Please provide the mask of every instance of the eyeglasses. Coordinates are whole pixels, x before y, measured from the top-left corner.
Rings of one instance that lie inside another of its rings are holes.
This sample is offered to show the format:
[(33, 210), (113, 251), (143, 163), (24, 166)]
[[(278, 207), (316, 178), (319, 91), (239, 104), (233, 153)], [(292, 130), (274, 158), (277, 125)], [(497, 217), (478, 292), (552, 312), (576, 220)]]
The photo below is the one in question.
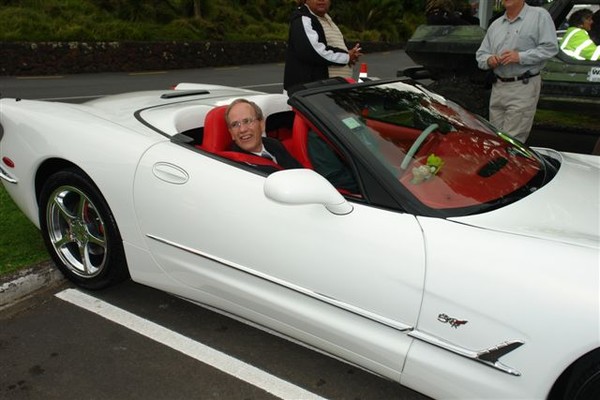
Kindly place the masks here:
[(236, 130), (241, 128), (243, 126), (248, 126), (252, 124), (256, 121), (260, 119), (259, 118), (253, 117), (249, 117), (241, 120), (232, 122), (228, 125), (231, 130)]

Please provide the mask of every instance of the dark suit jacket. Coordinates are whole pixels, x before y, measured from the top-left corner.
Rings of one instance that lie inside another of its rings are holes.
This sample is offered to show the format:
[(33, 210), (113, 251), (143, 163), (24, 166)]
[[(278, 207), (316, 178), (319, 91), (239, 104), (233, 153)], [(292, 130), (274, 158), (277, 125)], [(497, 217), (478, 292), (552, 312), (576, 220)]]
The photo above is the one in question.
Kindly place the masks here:
[[(276, 139), (267, 137), (263, 137), (262, 141), (265, 149), (277, 159), (277, 163), (284, 169), (303, 168), (303, 166), (291, 155), (280, 141)], [(271, 166), (265, 165), (256, 165), (255, 167), (260, 170), (270, 173), (279, 170)], [(233, 142), (230, 149), (233, 151), (249, 154), (253, 154), (242, 149)]]

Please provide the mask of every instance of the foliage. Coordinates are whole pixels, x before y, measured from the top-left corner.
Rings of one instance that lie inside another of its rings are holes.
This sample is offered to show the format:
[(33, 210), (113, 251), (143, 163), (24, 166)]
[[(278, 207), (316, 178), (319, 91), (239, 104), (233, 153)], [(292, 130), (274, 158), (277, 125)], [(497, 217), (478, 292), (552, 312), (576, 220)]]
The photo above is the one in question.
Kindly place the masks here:
[(400, 2), (396, 0), (354, 0), (351, 6), (343, 4), (343, 1), (339, 1), (340, 5), (335, 7), (332, 11), (332, 16), (338, 21), (344, 25), (352, 28), (352, 30), (359, 33), (359, 39), (365, 40), (360, 37), (361, 33), (366, 32), (370, 32), (370, 36), (375, 32), (379, 32), (379, 37), (370, 40), (376, 40), (396, 42), (406, 38), (409, 31), (405, 18), (412, 14), (411, 9), (417, 2)]
[(35, 264), (49, 259), (49, 256), (45, 249), (40, 233), (34, 225), (29, 221), (26, 218), (16, 206), (2, 185), (0, 185), (0, 233), (0, 275), (6, 274), (21, 268)]
[[(238, 41), (261, 40), (286, 40), (288, 19), (296, 4), (296, 0), (0, 0), (0, 41), (81, 41), (152, 40), (227, 40)], [(331, 12), (332, 16), (349, 41), (361, 40), (400, 41), (406, 40), (423, 17), (424, 0), (334, 0)]]
[(569, 127), (571, 129), (596, 132), (598, 130), (597, 115), (592, 113), (565, 111), (541, 109), (537, 109), (534, 121), (538, 124), (542, 123), (547, 126)]

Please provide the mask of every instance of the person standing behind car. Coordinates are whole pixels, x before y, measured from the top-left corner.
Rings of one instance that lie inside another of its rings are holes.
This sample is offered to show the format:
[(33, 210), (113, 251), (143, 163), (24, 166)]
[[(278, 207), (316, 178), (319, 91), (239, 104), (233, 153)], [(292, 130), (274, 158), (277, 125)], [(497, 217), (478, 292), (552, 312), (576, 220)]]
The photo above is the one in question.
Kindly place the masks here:
[(293, 13), (290, 20), (288, 42), (284, 72), (284, 89), (291, 95), (301, 84), (329, 78), (328, 66), (332, 65), (343, 66), (356, 62), (361, 55), (360, 50), (357, 46), (350, 50), (332, 46), (328, 44), (323, 27), (319, 21), (317, 15), (325, 15), (330, 5), (330, 0), (306, 0), (305, 4), (301, 4)]
[(593, 12), (589, 9), (580, 9), (572, 14), (568, 19), (569, 28), (566, 31), (560, 44), (560, 48), (564, 53), (577, 60), (586, 60), (597, 61), (600, 57), (600, 48), (593, 42), (588, 32), (592, 29), (592, 18)]
[(548, 11), (541, 7), (533, 7), (526, 4), (524, 0), (502, 0), (506, 12), (491, 24), (476, 54), (477, 65), (484, 70), (493, 70), (496, 82), (492, 86), (489, 109), (490, 122), (501, 131), (514, 137), (522, 142), (526, 141), (531, 131), (541, 88), (540, 72), (547, 60), (558, 54), (558, 42), (553, 21)]
[[(335, 48), (339, 48), (348, 51), (343, 35), (328, 13), (330, 6), (330, 1), (324, 1), (319, 4), (319, 2), (309, 1), (309, 8), (317, 17), (324, 31), (327, 44)], [(358, 51), (354, 60), (350, 60), (348, 64), (343, 66), (331, 65), (328, 67), (329, 77), (332, 78), (337, 76), (347, 78), (353, 78), (353, 67), (354, 65), (362, 54), (360, 53), (361, 49), (359, 44), (356, 44), (354, 48)]]

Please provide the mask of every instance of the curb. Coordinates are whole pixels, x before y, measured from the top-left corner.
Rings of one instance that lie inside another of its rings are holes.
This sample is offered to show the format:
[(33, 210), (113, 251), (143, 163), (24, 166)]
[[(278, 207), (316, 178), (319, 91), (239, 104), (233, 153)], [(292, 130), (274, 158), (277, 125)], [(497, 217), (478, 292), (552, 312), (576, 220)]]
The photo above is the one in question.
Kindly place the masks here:
[(38, 290), (61, 284), (65, 281), (65, 278), (52, 261), (47, 261), (36, 265), (19, 270), (14, 273), (0, 279), (0, 310), (8, 307), (26, 298)]

